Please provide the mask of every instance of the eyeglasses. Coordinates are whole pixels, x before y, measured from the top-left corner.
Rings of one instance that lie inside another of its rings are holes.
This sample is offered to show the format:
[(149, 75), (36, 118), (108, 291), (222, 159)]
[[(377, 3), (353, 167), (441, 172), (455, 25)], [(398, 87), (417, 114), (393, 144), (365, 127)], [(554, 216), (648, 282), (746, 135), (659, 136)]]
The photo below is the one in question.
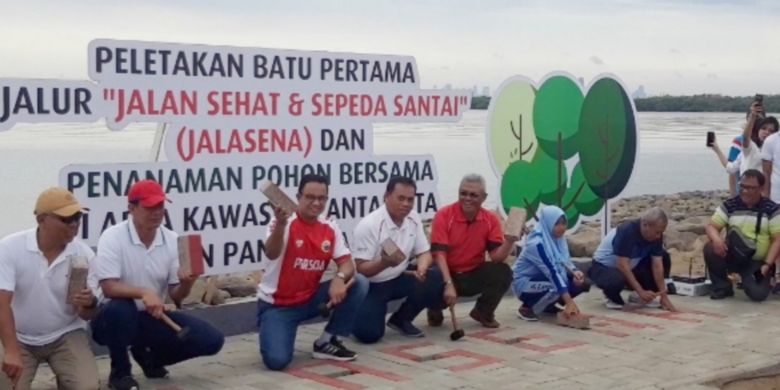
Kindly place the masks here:
[(761, 187), (759, 186), (754, 186), (742, 184), (740, 184), (740, 188), (745, 191), (754, 191), (759, 189)]
[(308, 194), (304, 194), (302, 197), (306, 200), (310, 202), (313, 202), (318, 201), (323, 203), (327, 201), (328, 200), (328, 196), (316, 196)]
[(68, 217), (64, 217), (54, 214), (49, 214), (54, 217), (64, 224), (67, 225), (79, 224), (82, 218), (82, 213), (77, 213)]
[(460, 191), (459, 194), (462, 197), (466, 197), (474, 199), (477, 199), (481, 197), (482, 195), (476, 192)]

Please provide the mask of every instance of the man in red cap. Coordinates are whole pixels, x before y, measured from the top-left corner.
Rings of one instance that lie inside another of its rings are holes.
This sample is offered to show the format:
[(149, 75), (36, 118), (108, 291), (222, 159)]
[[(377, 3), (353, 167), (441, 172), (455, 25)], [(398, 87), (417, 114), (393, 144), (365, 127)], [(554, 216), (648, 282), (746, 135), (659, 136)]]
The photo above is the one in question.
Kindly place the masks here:
[(12, 234), (0, 240), (0, 336), (4, 349), (2, 371), (13, 384), (4, 383), (6, 378), (0, 378), (0, 388), (30, 389), (38, 366), (42, 362), (47, 362), (56, 376), (60, 389), (99, 389), (98, 373), (86, 330), (88, 321), (94, 314), (99, 292), (94, 274), (89, 280), (88, 287), (68, 297), (69, 273), (74, 264), (88, 266), (95, 253), (83, 242), (76, 238), (83, 212), (87, 211), (66, 188), (55, 187), (43, 191), (38, 198), (34, 210), (37, 227)]
[[(111, 360), (110, 388), (121, 390), (128, 390), (140, 388), (132, 376), (128, 347), (147, 378), (161, 378), (167, 376), (166, 366), (199, 356), (213, 355), (219, 352), (224, 342), (224, 336), (211, 325), (199, 319), (177, 312), (164, 313), (163, 301), (166, 294), (178, 305), (188, 294), (197, 277), (179, 268), (176, 233), (162, 226), (167, 198), (161, 186), (153, 180), (142, 180), (132, 186), (128, 194), (129, 219), (106, 230), (99, 239), (96, 274), (106, 298), (92, 323), (93, 338), (97, 342), (108, 347)], [(160, 319), (166, 314), (182, 328), (190, 328), (187, 337), (179, 340), (176, 333)]]

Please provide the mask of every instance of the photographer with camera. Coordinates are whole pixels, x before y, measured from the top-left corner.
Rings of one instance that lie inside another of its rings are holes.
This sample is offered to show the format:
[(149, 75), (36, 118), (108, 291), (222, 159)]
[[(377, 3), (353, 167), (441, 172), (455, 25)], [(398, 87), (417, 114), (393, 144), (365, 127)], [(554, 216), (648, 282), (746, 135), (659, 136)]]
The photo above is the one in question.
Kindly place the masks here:
[[(725, 168), (730, 175), (730, 191), (732, 198), (737, 193), (731, 183), (737, 180), (732, 180), (731, 177), (739, 177), (746, 171), (750, 169), (762, 170), (762, 159), (761, 150), (766, 139), (778, 130), (778, 121), (773, 117), (765, 117), (762, 95), (756, 95), (747, 116), (747, 121), (742, 134), (734, 139), (727, 160), (715, 141), (715, 136), (713, 132), (708, 133), (708, 139), (707, 146), (712, 148)], [(732, 159), (734, 155), (735, 144), (740, 144), (736, 157)]]

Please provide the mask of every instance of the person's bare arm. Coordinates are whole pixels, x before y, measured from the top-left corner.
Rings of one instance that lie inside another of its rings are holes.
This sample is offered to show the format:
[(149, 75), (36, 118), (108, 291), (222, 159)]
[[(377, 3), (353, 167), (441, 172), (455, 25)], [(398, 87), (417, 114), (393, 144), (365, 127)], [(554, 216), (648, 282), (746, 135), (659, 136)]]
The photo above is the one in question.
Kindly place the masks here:
[(11, 306), (13, 295), (11, 291), (0, 290), (0, 340), (2, 342), (4, 350), (4, 355), (2, 363), (2, 370), (11, 380), (15, 386), (22, 373), (21, 350), (20, 346), (16, 337), (15, 322)]
[(281, 207), (274, 207), (275, 221), (272, 227), (271, 233), (267, 239), (264, 246), (265, 253), (268, 259), (272, 261), (279, 259), (284, 248), (284, 235), (290, 214)]
[(626, 281), (631, 288), (639, 295), (642, 300), (646, 301), (653, 300), (649, 296), (652, 294), (654, 299), (654, 294), (645, 290), (642, 287), (634, 275), (630, 266), (630, 262), (628, 258), (622, 256), (618, 256), (617, 261), (617, 268), (623, 275)]
[(765, 184), (763, 188), (762, 195), (768, 198), (771, 194), (771, 190), (772, 186), (771, 181), (773, 170), (773, 161), (762, 160), (762, 168), (765, 179)]
[(99, 282), (105, 296), (109, 298), (126, 299), (138, 299), (142, 300), (148, 313), (158, 319), (162, 314), (164, 305), (162, 299), (155, 291), (134, 286), (124, 283), (117, 279), (105, 279)]

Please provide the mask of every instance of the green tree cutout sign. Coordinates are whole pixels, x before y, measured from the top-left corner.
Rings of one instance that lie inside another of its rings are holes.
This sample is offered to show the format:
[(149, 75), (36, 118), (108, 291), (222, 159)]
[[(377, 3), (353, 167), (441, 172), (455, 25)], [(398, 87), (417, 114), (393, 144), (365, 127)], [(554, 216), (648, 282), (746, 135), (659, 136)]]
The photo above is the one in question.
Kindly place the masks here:
[(570, 229), (584, 217), (597, 216), (608, 200), (619, 195), (628, 183), (635, 163), (637, 147), (636, 122), (632, 103), (621, 84), (614, 77), (606, 76), (598, 79), (585, 94), (572, 76), (557, 74), (545, 79), (538, 89), (528, 80), (520, 77), (511, 78), (504, 83), (491, 103), (488, 130), (489, 152), (494, 170), (500, 178), (501, 205), (507, 213), (510, 207), (521, 207), (534, 216), (540, 205), (557, 205), (565, 211)]

